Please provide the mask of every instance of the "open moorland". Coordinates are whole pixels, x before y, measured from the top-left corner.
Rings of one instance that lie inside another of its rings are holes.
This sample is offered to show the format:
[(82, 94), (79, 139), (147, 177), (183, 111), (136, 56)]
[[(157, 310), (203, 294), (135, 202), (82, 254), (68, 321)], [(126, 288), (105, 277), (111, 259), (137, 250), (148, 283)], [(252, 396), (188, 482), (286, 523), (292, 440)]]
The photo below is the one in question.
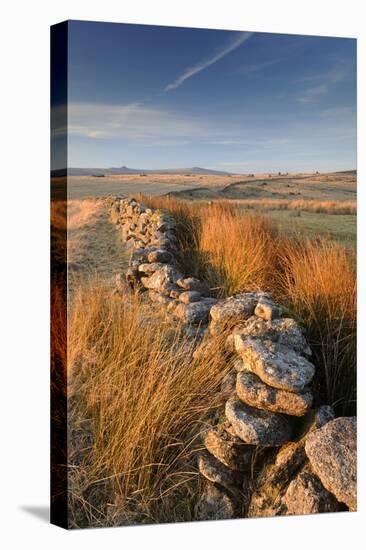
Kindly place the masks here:
[[(277, 450), (252, 455), (245, 485), (234, 491), (240, 506), (231, 510), (232, 488), (223, 494), (204, 480), (213, 465), (196, 461), (198, 456), (208, 457), (201, 438), (212, 425), (220, 427), (227, 394), (226, 386), (236, 364), (223, 348), (226, 331), (213, 335), (203, 357), (194, 353), (201, 325), (193, 339), (185, 324), (166, 315), (164, 301), (174, 300), (184, 312), (193, 305), (162, 294), (161, 302), (149, 303), (149, 296), (160, 297), (156, 291), (142, 292), (141, 282), (155, 276), (141, 277), (132, 292), (127, 284), (133, 251), (127, 248), (121, 220), (112, 218), (108, 194), (133, 195), (139, 203), (162, 215), (168, 214), (176, 223), (175, 267), (185, 276), (195, 276), (207, 289), (213, 303), (239, 293), (266, 291), (305, 332), (317, 373), (310, 386), (314, 410), (321, 405), (332, 405), (336, 417), (355, 414), (356, 322), (356, 278), (354, 245), (356, 232), (356, 179), (353, 173), (338, 174), (240, 177), (236, 176), (129, 175), (102, 178), (74, 177), (69, 180), (67, 218), (65, 203), (56, 200), (53, 205), (53, 239), (57, 240), (58, 230), (68, 227), (67, 253), (69, 282), (68, 357), (63, 359), (69, 380), (69, 527), (80, 527), (266, 515), (272, 515), (273, 502), (260, 511), (256, 502), (260, 472), (266, 472), (265, 460), (275, 460)], [(313, 472), (298, 470), (293, 482), (310, 479), (315, 492), (309, 505), (302, 508), (302, 494), (291, 496), (292, 476), (286, 478), (277, 513), (310, 513), (323, 487)], [(341, 496), (339, 502), (328, 492), (321, 494), (325, 504), (318, 511), (346, 510)], [(63, 329), (55, 321), (55, 341), (60, 341)], [(161, 263), (144, 264), (141, 269), (161, 269)], [(130, 224), (131, 236), (145, 224)], [(272, 494), (271, 482), (264, 490)]]
[[(210, 201), (228, 201), (244, 208), (270, 216), (287, 232), (298, 233), (314, 236), (330, 236), (348, 245), (355, 245), (356, 231), (356, 176), (355, 171), (318, 174), (296, 173), (292, 174), (220, 175), (174, 174), (147, 174), (109, 175), (104, 177), (72, 176), (68, 178), (68, 199), (75, 199), (100, 197), (112, 194), (132, 195), (139, 193), (149, 196), (172, 195), (180, 199), (204, 203)], [(54, 178), (54, 187), (56, 191), (65, 185), (65, 178)]]

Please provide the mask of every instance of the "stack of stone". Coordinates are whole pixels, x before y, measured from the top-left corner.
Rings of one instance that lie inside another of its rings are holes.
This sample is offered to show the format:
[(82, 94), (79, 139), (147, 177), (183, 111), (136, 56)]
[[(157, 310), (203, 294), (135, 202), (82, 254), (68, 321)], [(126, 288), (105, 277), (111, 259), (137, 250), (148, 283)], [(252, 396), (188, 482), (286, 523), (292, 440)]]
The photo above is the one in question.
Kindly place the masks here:
[[(199, 470), (207, 481), (199, 503), (197, 513), (198, 517), (207, 515), (207, 503), (212, 500), (212, 491), (222, 495), (216, 499), (216, 507), (212, 505), (208, 516), (227, 517), (230, 509), (240, 511), (237, 503), (246, 498), (247, 473), (251, 468), (253, 456), (265, 448), (282, 446), (293, 438), (296, 423), (291, 418), (305, 416), (312, 406), (312, 393), (308, 387), (316, 370), (306, 357), (310, 351), (299, 327), (293, 319), (281, 318), (281, 309), (273, 303), (269, 294), (260, 292), (253, 292), (233, 296), (214, 305), (210, 313), (209, 333), (213, 336), (228, 330), (227, 348), (235, 357), (233, 370), (225, 380), (225, 394), (228, 399), (225, 405), (225, 420), (208, 431), (203, 438), (205, 450), (199, 457)], [(231, 505), (227, 504), (229, 497)]]
[[(210, 297), (208, 288), (195, 277), (183, 277), (176, 265), (176, 224), (167, 214), (145, 207), (132, 199), (117, 197), (110, 199), (111, 219), (132, 251), (127, 273), (117, 276), (117, 291), (121, 293), (126, 284), (144, 291), (149, 300), (162, 306), (166, 312), (178, 318), (196, 333), (198, 325), (205, 337), (194, 354), (204, 354), (216, 335), (227, 335), (225, 349), (233, 367), (223, 382), (221, 395), (225, 402), (222, 420), (212, 425), (203, 435), (203, 449), (198, 460), (199, 470), (203, 477), (204, 487), (196, 508), (196, 519), (213, 519), (249, 516), (253, 517), (284, 514), (303, 514), (356, 508), (356, 423), (354, 418), (334, 418), (330, 406), (311, 411), (313, 396), (309, 387), (315, 372), (314, 365), (307, 359), (311, 352), (297, 323), (292, 318), (283, 318), (281, 310), (266, 292), (251, 292), (220, 300)], [(258, 474), (253, 478), (253, 464)]]
[[(234, 368), (225, 379), (225, 420), (208, 430), (203, 437), (205, 449), (198, 459), (199, 471), (206, 480), (197, 508), (197, 518), (215, 519), (247, 515), (251, 517), (274, 515), (315, 513), (341, 510), (343, 502), (351, 509), (355, 509), (356, 457), (355, 430), (352, 426), (353, 419), (335, 419), (331, 408), (326, 406), (316, 410), (311, 409), (313, 398), (309, 385), (315, 373), (315, 366), (306, 358), (311, 352), (297, 323), (292, 319), (281, 317), (281, 310), (266, 293), (248, 293), (231, 297), (216, 304), (211, 310), (210, 334), (215, 335), (226, 329), (230, 332), (226, 341), (228, 350), (234, 356)], [(347, 423), (347, 432), (343, 426), (334, 426), (335, 435), (323, 445), (325, 457), (319, 451), (327, 429), (340, 421)], [(246, 473), (253, 467), (253, 457), (257, 457), (255, 466), (262, 471), (256, 480)], [(340, 431), (344, 440), (347, 457), (336, 449)], [(335, 488), (330, 465), (338, 472), (339, 484)], [(346, 494), (346, 485), (350, 488)]]
[(127, 273), (117, 276), (117, 289), (123, 290), (126, 279), (129, 286), (145, 290), (150, 300), (165, 306), (167, 313), (171, 314), (187, 324), (200, 325), (208, 324), (210, 308), (218, 301), (209, 296), (209, 288), (195, 277), (184, 277), (176, 267), (176, 223), (169, 215), (160, 211), (145, 207), (132, 199), (114, 198), (111, 204), (111, 221), (115, 223), (121, 234), (121, 238), (133, 249)]

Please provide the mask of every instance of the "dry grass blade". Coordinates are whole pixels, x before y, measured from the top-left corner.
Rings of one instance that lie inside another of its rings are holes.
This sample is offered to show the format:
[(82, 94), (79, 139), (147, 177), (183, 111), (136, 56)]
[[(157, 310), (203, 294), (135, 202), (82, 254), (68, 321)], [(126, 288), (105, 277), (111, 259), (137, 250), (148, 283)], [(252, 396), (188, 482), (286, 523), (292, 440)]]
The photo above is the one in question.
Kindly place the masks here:
[[(218, 406), (218, 387), (228, 368), (221, 355), (219, 343), (204, 360), (194, 360), (192, 356), (193, 346), (179, 328), (174, 328), (158, 314), (147, 313), (137, 295), (111, 300), (102, 287), (79, 287), (75, 293), (69, 317), (69, 388), (71, 428), (75, 430), (73, 457), (79, 462), (80, 469), (71, 469), (72, 485), (82, 487), (79, 503), (86, 500), (102, 514), (106, 513), (102, 496), (107, 486), (113, 502), (118, 504), (119, 514), (126, 513), (132, 522), (131, 509), (144, 521), (166, 521), (169, 508), (180, 507), (180, 512), (174, 512), (183, 519), (191, 519), (191, 500), (189, 496), (197, 482), (193, 449), (199, 444), (197, 438), (207, 414)], [(88, 448), (79, 432), (81, 419), (90, 419), (89, 426), (91, 445), (82, 458), (79, 446)], [(82, 511), (86, 506), (73, 506), (73, 514), (81, 516), (74, 520), (79, 526), (90, 521)], [(83, 488), (82, 477), (88, 481)], [(180, 504), (176, 504), (178, 492)], [(182, 502), (186, 502), (186, 508), (182, 507)]]

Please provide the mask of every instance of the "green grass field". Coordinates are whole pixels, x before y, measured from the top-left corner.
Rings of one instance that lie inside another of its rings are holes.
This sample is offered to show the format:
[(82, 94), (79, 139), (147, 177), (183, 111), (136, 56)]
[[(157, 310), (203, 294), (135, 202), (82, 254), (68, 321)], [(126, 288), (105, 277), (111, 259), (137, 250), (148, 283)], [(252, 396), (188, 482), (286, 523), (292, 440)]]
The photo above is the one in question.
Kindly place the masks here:
[(318, 236), (331, 238), (347, 246), (356, 246), (356, 236), (357, 224), (355, 215), (337, 215), (302, 211), (280, 210), (273, 210), (271, 211), (259, 211), (263, 214), (270, 217), (276, 221), (280, 229), (286, 232), (299, 233), (313, 238)]

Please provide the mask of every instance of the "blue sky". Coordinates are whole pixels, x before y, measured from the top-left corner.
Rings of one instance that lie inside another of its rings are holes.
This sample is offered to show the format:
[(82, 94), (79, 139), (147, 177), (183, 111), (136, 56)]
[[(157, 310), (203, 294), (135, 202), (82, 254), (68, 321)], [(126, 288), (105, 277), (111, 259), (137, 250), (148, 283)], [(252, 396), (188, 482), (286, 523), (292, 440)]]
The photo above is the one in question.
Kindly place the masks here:
[(155, 168), (199, 166), (236, 172), (339, 170), (356, 168), (356, 41), (352, 39), (334, 38), (106, 23), (72, 22), (69, 28), (69, 80), (68, 97), (69, 167), (108, 167), (125, 165), (138, 168)]

